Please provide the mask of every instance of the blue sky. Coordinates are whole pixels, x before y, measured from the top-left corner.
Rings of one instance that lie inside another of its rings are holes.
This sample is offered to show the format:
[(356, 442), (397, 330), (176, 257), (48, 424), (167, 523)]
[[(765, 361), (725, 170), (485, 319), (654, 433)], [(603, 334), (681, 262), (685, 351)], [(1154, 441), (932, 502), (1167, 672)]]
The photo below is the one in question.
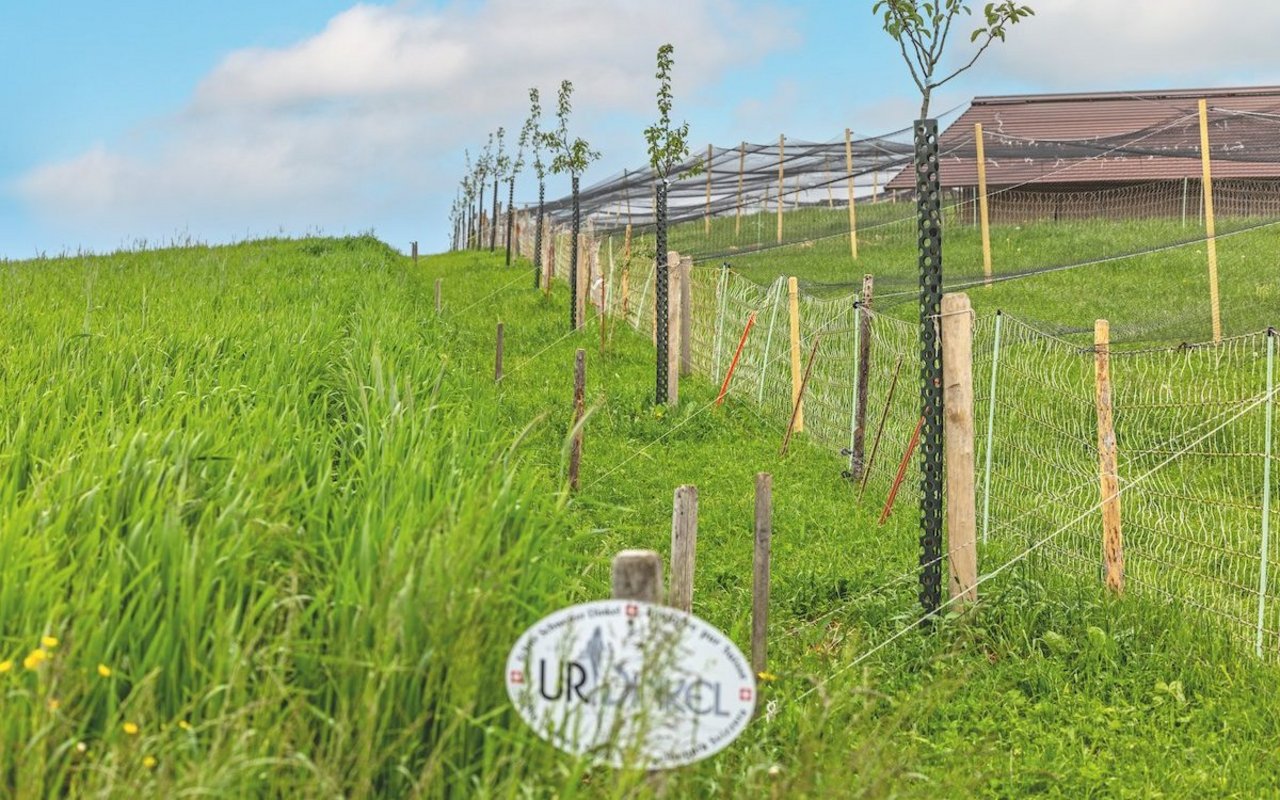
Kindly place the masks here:
[[(354, 4), (337, 0), (223, 0), (216, 2), (66, 0), (7, 5), (0, 13), (0, 45), (7, 73), (0, 85), (0, 257), (116, 248), (186, 237), (216, 243), (261, 235), (374, 231), (399, 248), (416, 238), (428, 252), (445, 246), (448, 210), (468, 145), (474, 152), (497, 125), (518, 129), (527, 111), (527, 87), (539, 85), (549, 106), (561, 77), (578, 85), (574, 126), (605, 154), (588, 181), (644, 162), (641, 130), (652, 118), (652, 53), (666, 40), (676, 44), (676, 118), (687, 118), (697, 143), (837, 138), (846, 126), (867, 134), (905, 127), (919, 105), (897, 50), (870, 13), (871, 0), (826, 3), (747, 0), (485, 0)], [(1113, 0), (1029, 0), (1039, 14), (935, 100), (939, 111), (979, 94), (1245, 85), (1280, 82), (1280, 62), (1271, 56), (1280, 28), (1280, 5), (1270, 0), (1126, 0), (1122, 16)], [(527, 181), (518, 184), (518, 197), (532, 198)], [(553, 197), (568, 188), (550, 184)]]

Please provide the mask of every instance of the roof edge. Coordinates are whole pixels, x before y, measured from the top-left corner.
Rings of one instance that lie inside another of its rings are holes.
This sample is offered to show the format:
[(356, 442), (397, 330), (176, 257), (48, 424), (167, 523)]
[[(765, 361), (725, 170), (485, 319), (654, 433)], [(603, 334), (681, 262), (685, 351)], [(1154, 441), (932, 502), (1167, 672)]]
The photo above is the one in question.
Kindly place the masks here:
[(1192, 99), (1246, 96), (1280, 96), (1280, 86), (1257, 86), (1249, 87), (1210, 88), (1142, 91), (1119, 91), (1084, 93), (1056, 93), (1021, 95), (980, 96), (973, 99), (970, 106), (1007, 105), (1020, 105), (1047, 102), (1088, 102), (1100, 100), (1124, 100), (1155, 101), (1177, 99)]

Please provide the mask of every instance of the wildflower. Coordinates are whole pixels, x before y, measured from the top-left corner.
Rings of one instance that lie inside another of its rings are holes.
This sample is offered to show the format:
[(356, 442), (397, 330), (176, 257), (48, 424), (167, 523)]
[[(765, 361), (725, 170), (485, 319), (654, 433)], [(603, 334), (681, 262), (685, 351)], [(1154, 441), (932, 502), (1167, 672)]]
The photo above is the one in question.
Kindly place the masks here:
[(34, 649), (24, 658), (23, 663), (24, 668), (29, 671), (33, 671), (37, 669), (47, 660), (48, 656), (47, 651), (41, 648)]
[(76, 752), (82, 754), (86, 752), (88, 748), (86, 743), (83, 741), (79, 741), (75, 746)]
[(185, 720), (180, 720), (177, 724), (180, 729), (184, 731), (191, 731), (192, 727), (190, 723)]
[(125, 722), (122, 726), (124, 733), (128, 735), (136, 735), (139, 733), (140, 729), (138, 725), (132, 722)]
[(157, 760), (152, 756), (148, 755), (143, 758), (142, 761), (143, 766), (148, 769), (154, 769), (157, 765)]
[(47, 702), (48, 709), (51, 711), (56, 711), (60, 708), (61, 702), (58, 698), (49, 698)]
[(0, 674), (6, 673), (12, 670), (13, 665), (13, 661), (11, 660), (6, 660), (0, 661)]
[(772, 683), (778, 681), (778, 676), (769, 672), (758, 672), (757, 677), (762, 683)]
[(109, 678), (112, 674), (112, 670), (104, 664), (99, 664), (97, 667), (97, 671), (100, 676), (104, 678)]
[(53, 649), (57, 647), (60, 641), (56, 637), (50, 636), (43, 636), (41, 639), (41, 644), (44, 648)]

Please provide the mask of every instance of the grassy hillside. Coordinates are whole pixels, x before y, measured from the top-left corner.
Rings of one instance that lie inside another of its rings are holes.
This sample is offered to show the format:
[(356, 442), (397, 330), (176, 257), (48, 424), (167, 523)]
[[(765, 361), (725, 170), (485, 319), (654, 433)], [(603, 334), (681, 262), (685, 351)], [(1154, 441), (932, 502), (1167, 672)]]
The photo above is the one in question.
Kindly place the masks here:
[[(75, 796), (631, 797), (654, 793), (657, 781), (573, 762), (529, 734), (508, 704), (501, 678), (507, 650), (526, 625), (565, 603), (607, 596), (609, 557), (624, 546), (666, 550), (673, 487), (697, 484), (701, 510), (695, 611), (746, 647), (749, 627), (752, 475), (775, 474), (774, 619), (763, 713), (737, 744), (716, 758), (665, 777), (666, 797), (1095, 796), (1264, 796), (1278, 792), (1273, 761), (1280, 720), (1268, 698), (1279, 675), (1200, 622), (1136, 598), (1112, 599), (1100, 587), (1030, 558), (984, 586), (984, 601), (967, 615), (916, 630), (914, 509), (902, 506), (882, 529), (875, 509), (859, 507), (834, 457), (800, 439), (784, 461), (777, 456), (782, 431), (742, 402), (708, 410), (714, 387), (691, 380), (678, 409), (652, 408), (652, 347), (620, 325), (601, 355), (596, 328), (566, 336), (566, 296), (533, 293), (528, 266), (507, 270), (492, 256), (462, 253), (411, 263), (370, 238), (274, 242), (4, 265), (0, 279), (0, 795)], [(588, 405), (582, 492), (570, 497), (563, 487), (574, 349), (588, 349)], [(494, 325), (506, 324), (506, 380), (493, 384)], [(1017, 551), (993, 543), (983, 564), (1000, 564)], [(435, 279), (443, 278), (444, 313), (434, 312)]]

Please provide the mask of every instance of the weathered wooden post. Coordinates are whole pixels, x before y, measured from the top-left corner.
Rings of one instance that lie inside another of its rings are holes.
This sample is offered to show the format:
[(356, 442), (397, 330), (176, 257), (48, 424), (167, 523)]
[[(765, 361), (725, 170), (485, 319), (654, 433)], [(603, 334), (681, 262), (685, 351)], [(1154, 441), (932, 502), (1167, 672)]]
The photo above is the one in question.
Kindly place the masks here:
[(680, 376), (692, 374), (692, 288), (691, 288), (693, 260), (691, 256), (682, 256), (679, 265), (680, 294), (679, 305), (680, 317), (679, 343), (680, 359)]
[(613, 600), (631, 600), (656, 604), (661, 602), (663, 593), (662, 559), (659, 553), (649, 550), (624, 550), (617, 554), (612, 563), (611, 585)]
[(1095, 327), (1095, 370), (1099, 463), (1103, 532), (1103, 566), (1106, 586), (1118, 595), (1124, 592), (1124, 560), (1117, 458), (1117, 446), (1114, 429), (1109, 350), (1109, 321), (1097, 320)]
[(496, 332), (495, 369), (495, 383), (500, 383), (503, 378), (504, 335), (504, 324), (498, 321)]
[(419, 255), (418, 248), (418, 242), (414, 240), (411, 244), (411, 249), (413, 264), (416, 267), (418, 264), (418, 259)]
[(697, 534), (698, 497), (696, 485), (682, 485), (674, 491), (671, 546), (671, 573), (668, 605), (686, 612), (692, 612), (692, 606)]
[(574, 405), (573, 428), (570, 453), (569, 474), (570, 489), (574, 492), (578, 490), (580, 483), (580, 469), (583, 440), (582, 422), (585, 415), (585, 349), (577, 349), (575, 357), (573, 405)]
[(675, 251), (668, 251), (667, 285), (669, 298), (666, 317), (668, 334), (667, 353), (667, 404), (674, 408), (679, 401), (680, 355), (682, 346), (680, 321), (682, 292), (680, 290), (680, 254)]
[(772, 475), (767, 473), (758, 473), (755, 482), (755, 493), (752, 625), (751, 654), (753, 671), (758, 674), (765, 672), (767, 665), (767, 635), (769, 611), (771, 539), (772, 533)]
[(860, 482), (865, 466), (865, 448), (866, 418), (869, 395), (869, 382), (871, 347), (872, 306), (874, 287), (873, 275), (866, 274), (863, 281), (862, 292), (858, 306), (858, 360), (855, 393), (856, 398), (855, 405), (856, 409), (851, 448), (851, 476), (853, 481)]
[(950, 293), (943, 296), (941, 311), (945, 424), (945, 451), (946, 495), (950, 574), (950, 596), (953, 601), (975, 602), (977, 597), (976, 505), (972, 367), (972, 311), (969, 299), (965, 293)]

